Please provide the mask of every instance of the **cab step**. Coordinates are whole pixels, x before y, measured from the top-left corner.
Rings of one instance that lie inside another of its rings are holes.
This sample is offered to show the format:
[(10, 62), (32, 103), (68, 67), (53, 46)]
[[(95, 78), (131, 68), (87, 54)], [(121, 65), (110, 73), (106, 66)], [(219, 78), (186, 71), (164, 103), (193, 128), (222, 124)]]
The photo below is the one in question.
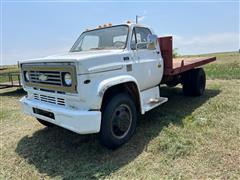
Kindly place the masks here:
[(143, 114), (148, 111), (164, 103), (169, 99), (165, 97), (161, 97), (160, 95), (160, 91), (159, 86), (157, 86), (143, 91), (140, 93), (141, 97), (141, 103), (142, 107), (141, 105), (142, 114)]
[(164, 97), (161, 97), (157, 98), (153, 98), (155, 99), (151, 98), (148, 103), (144, 104), (144, 111), (146, 112), (164, 103), (168, 101), (168, 98)]

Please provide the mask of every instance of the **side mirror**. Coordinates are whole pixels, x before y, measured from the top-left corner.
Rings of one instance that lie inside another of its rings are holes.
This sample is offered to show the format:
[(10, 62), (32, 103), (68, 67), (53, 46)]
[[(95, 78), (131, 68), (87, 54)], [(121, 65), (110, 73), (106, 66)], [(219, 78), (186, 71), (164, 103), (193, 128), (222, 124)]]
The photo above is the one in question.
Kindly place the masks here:
[(152, 50), (156, 49), (157, 43), (157, 35), (149, 34), (147, 38), (147, 41), (145, 42), (140, 42), (136, 44), (136, 49), (147, 49)]
[(148, 43), (148, 47), (147, 48), (151, 50), (152, 50), (156, 49), (157, 43), (157, 39), (158, 39), (157, 35), (153, 34), (149, 34), (148, 37), (147, 41)]
[(157, 43), (157, 39), (158, 39), (157, 35), (153, 34), (149, 34), (147, 38), (148, 43), (152, 43), (156, 44)]

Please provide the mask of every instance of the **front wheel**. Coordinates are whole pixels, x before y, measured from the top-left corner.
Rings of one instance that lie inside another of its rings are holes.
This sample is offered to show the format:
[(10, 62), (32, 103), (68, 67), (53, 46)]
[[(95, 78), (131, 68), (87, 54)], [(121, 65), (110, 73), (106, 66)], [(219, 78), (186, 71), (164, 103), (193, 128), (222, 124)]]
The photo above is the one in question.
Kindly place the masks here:
[(130, 96), (126, 94), (118, 94), (112, 98), (107, 104), (103, 110), (102, 121), (101, 125), (100, 138), (101, 143), (105, 146), (110, 149), (114, 149), (122, 145), (128, 141), (134, 133), (136, 128), (137, 114), (136, 108), (134, 102)]

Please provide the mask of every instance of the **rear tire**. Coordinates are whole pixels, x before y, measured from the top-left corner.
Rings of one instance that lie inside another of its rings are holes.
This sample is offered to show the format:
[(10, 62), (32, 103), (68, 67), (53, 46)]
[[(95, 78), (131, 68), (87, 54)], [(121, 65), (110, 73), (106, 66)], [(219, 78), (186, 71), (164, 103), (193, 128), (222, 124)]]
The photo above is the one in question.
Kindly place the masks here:
[(102, 114), (102, 118), (100, 134), (99, 135), (101, 144), (105, 146), (110, 149), (115, 149), (124, 144), (129, 140), (134, 133), (136, 128), (137, 117), (137, 113), (136, 108), (134, 102), (130, 96), (126, 94), (121, 93), (116, 95), (108, 102), (103, 110)]
[(195, 69), (185, 72), (182, 77), (183, 91), (184, 95), (191, 96), (199, 96), (203, 95), (203, 94), (205, 90), (206, 80), (206, 76), (204, 71), (203, 68), (197, 68), (199, 69)]
[(53, 127), (55, 125), (53, 124), (48, 122), (40, 119), (38, 118), (36, 119), (43, 125), (49, 127)]

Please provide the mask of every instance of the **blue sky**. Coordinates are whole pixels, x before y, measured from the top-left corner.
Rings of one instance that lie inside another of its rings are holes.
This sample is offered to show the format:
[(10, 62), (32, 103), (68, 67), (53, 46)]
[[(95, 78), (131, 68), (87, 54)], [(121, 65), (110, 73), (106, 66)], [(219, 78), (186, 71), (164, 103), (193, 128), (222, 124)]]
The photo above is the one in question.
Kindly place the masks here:
[(174, 35), (174, 46), (177, 47), (180, 54), (196, 54), (226, 51), (235, 51), (239, 49), (239, 2), (235, 1), (215, 2), (210, 1), (200, 2), (148, 2), (150, 1), (141, 2), (98, 2), (85, 3), (81, 2), (40, 2), (30, 3), (32, 2), (2, 1), (1, 18), (2, 47), (1, 64), (15, 64), (17, 61), (32, 58), (43, 57), (48, 55), (60, 53), (68, 51), (81, 32), (87, 28), (94, 28), (99, 25), (110, 22), (114, 24), (122, 23), (129, 19), (134, 20), (136, 14), (141, 15), (141, 23), (151, 26), (159, 36), (170, 35)]

